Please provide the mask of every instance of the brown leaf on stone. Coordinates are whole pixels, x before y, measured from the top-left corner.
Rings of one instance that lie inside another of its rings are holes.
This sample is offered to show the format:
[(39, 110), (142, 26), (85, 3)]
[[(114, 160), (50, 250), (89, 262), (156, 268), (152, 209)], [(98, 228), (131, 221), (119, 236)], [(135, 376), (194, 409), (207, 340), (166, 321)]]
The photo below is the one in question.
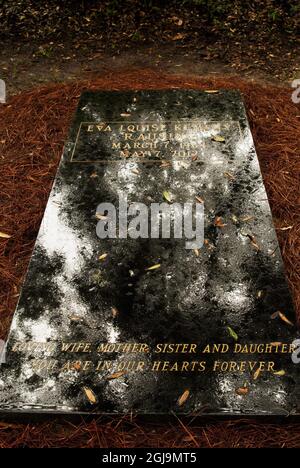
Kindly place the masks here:
[(243, 222), (247, 222), (254, 219), (254, 217), (252, 216), (248, 216), (250, 215), (242, 217), (239, 219)]
[(223, 143), (225, 142), (225, 138), (219, 135), (216, 135), (211, 138), (212, 140), (213, 141)]
[(73, 364), (73, 368), (77, 371), (79, 371), (81, 369), (81, 365), (80, 362), (76, 362)]
[(80, 316), (75, 315), (68, 317), (70, 318), (70, 322), (71, 321), (79, 322), (83, 320), (84, 319)]
[(175, 36), (173, 36), (172, 40), (175, 41), (184, 39), (185, 35), (186, 34), (180, 33), (176, 34)]
[(102, 253), (104, 254), (102, 254), (97, 258), (101, 261), (102, 261), (109, 255), (106, 253)]
[(276, 371), (275, 370), (274, 375), (279, 376), (284, 376), (286, 374), (285, 370), (278, 370), (280, 371)]
[(117, 379), (124, 375), (125, 373), (125, 371), (120, 371), (116, 372), (108, 376), (107, 377), (108, 380), (112, 380)]
[(97, 399), (96, 396), (92, 390), (88, 387), (83, 387), (85, 394), (91, 404), (95, 404), (97, 403)]
[(255, 249), (259, 251), (260, 249), (259, 245), (257, 244), (256, 239), (253, 235), (249, 234), (247, 234), (248, 239), (249, 238), (252, 245)]
[(112, 307), (111, 310), (113, 318), (116, 318), (118, 316), (119, 312), (117, 308), (116, 307)]
[(156, 264), (152, 266), (147, 268), (146, 271), (152, 271), (160, 268), (161, 264)]
[(170, 161), (162, 161), (160, 165), (160, 167), (170, 167), (171, 165)]
[(292, 326), (294, 325), (282, 312), (278, 311), (278, 314), (282, 321), (283, 321), (289, 325)]
[(241, 387), (236, 389), (236, 393), (241, 396), (244, 396), (248, 394), (249, 392), (249, 388), (244, 386), (245, 387)]
[(224, 176), (231, 180), (234, 180), (235, 179), (234, 175), (229, 172), (224, 172)]
[(272, 320), (278, 317), (279, 315), (279, 311), (275, 311), (277, 312), (272, 313), (270, 317)]
[(217, 227), (222, 228), (226, 226), (228, 224), (224, 224), (221, 217), (216, 217), (214, 221), (214, 225)]
[(177, 402), (178, 406), (182, 406), (187, 400), (189, 398), (190, 392), (188, 389), (187, 390), (186, 389), (180, 397), (179, 397)]

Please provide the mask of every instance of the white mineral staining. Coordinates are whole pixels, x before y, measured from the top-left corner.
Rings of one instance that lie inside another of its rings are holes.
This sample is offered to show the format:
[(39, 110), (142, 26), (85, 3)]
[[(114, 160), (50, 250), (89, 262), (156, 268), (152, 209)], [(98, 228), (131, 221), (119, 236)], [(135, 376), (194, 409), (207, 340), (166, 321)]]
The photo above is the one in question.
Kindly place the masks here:
[(274, 383), (272, 386), (272, 391), (269, 392), (269, 396), (274, 402), (274, 404), (279, 405), (285, 407), (286, 405), (287, 394), (282, 385), (277, 385), (277, 388), (273, 388), (275, 387)]
[(190, 168), (191, 166), (191, 161), (177, 160), (172, 160), (172, 165), (173, 169), (177, 172), (181, 170), (186, 170)]
[(24, 312), (24, 308), (19, 308), (19, 314), (14, 314), (14, 315), (11, 326), (10, 332), (14, 332), (13, 333), (15, 340), (20, 341), (24, 341), (26, 338), (26, 336), (23, 330), (22, 329), (22, 320), (20, 317), (21, 314), (22, 316)]
[[(64, 257), (64, 274), (70, 279), (75, 274), (79, 272), (85, 263), (85, 256), (93, 253), (91, 243), (88, 242), (88, 238), (80, 239), (76, 230), (70, 226), (65, 214), (62, 211), (62, 207), (68, 204), (68, 192), (73, 188), (62, 187), (60, 192), (52, 196), (47, 206), (39, 235), (39, 242), (46, 251), (49, 257), (56, 253)], [(75, 217), (79, 217), (78, 212)]]
[(232, 324), (239, 326), (241, 319), (242, 315), (247, 313), (253, 306), (253, 298), (250, 293), (246, 284), (240, 283), (233, 284), (229, 282), (222, 284), (219, 283), (214, 285), (214, 296), (213, 298), (217, 303), (221, 310), (223, 310), (225, 315), (229, 316)]
[(219, 393), (223, 395), (227, 393), (232, 393), (233, 397), (235, 393), (236, 383), (236, 382), (235, 378), (230, 374), (228, 374), (224, 373), (223, 375), (219, 372), (217, 382), (218, 380), (218, 385)]
[(199, 272), (199, 276), (195, 279), (190, 281), (186, 286), (182, 292), (181, 297), (181, 302), (186, 306), (199, 305), (199, 302), (206, 293), (205, 285), (207, 280), (207, 274), (203, 272), (203, 273)]
[(55, 390), (56, 388), (56, 380), (54, 379), (48, 379), (46, 382), (45, 387), (50, 390)]
[[(139, 183), (140, 175), (134, 173), (131, 171), (139, 169), (139, 165), (134, 162), (125, 162), (121, 161), (112, 165), (107, 165), (105, 170), (104, 179), (105, 183), (112, 191), (116, 193), (120, 192), (120, 187), (122, 187), (122, 191), (125, 190), (126, 196), (136, 192), (138, 183)], [(119, 195), (123, 194), (121, 192)]]
[[(43, 343), (52, 338), (56, 335), (56, 331), (50, 324), (48, 318), (30, 319), (21, 319), (17, 316), (15, 316), (12, 325), (11, 329), (14, 333), (14, 339), (20, 341), (27, 341), (27, 337), (30, 336), (31, 341), (39, 342)], [(45, 317), (47, 317), (48, 311), (45, 311)]]
[(24, 362), (21, 371), (21, 377), (23, 381), (23, 382), (31, 377), (37, 373), (34, 371), (30, 362)]
[[(112, 368), (106, 375), (106, 377), (118, 371), (123, 370), (122, 362), (144, 361), (145, 365), (145, 369), (147, 373), (140, 371), (137, 372), (124, 369), (125, 373), (120, 377), (115, 379), (107, 380), (107, 386), (105, 390), (106, 397), (108, 398), (116, 404), (122, 412), (125, 412), (131, 410), (132, 406), (131, 398), (135, 399), (137, 389), (142, 397), (143, 391), (147, 394), (155, 391), (155, 383), (158, 377), (148, 369), (151, 367), (151, 362), (148, 355), (143, 353), (143, 355), (139, 354), (123, 353), (125, 354), (119, 354), (115, 360)], [(103, 378), (102, 373), (100, 378)]]
[(29, 320), (23, 321), (23, 325), (26, 330), (27, 326), (29, 331), (30, 330), (33, 341), (40, 342), (45, 342), (53, 337), (53, 329), (50, 324), (48, 320), (45, 318), (41, 319), (35, 320)]
[[(235, 160), (237, 164), (240, 161), (245, 161), (247, 156), (249, 153), (253, 148), (253, 141), (251, 133), (247, 131), (246, 130), (242, 136), (238, 134), (237, 134), (235, 139), (232, 139), (232, 143), (233, 147), (232, 149), (234, 154), (236, 155), (236, 156)], [(252, 162), (251, 163), (251, 169), (255, 171), (259, 170), (259, 166), (256, 162), (258, 158), (253, 158)], [(253, 163), (254, 159), (256, 161)]]
[(101, 115), (93, 109), (93, 105), (88, 103), (83, 107), (81, 109), (85, 114), (85, 118), (86, 120), (98, 122), (98, 123), (102, 121)]
[[(60, 328), (56, 334), (52, 333), (51, 336), (54, 339), (62, 336), (62, 332), (70, 333), (70, 316), (75, 315), (83, 318), (87, 316), (88, 311), (88, 307), (81, 299), (73, 282), (75, 275), (80, 274), (86, 263), (86, 258), (91, 257), (93, 252), (92, 245), (87, 236), (83, 239), (79, 238), (76, 229), (72, 228), (66, 216), (62, 211), (61, 207), (66, 205), (69, 197), (69, 192), (72, 188), (63, 187), (60, 192), (52, 196), (48, 204), (45, 214), (40, 233), (39, 242), (46, 251), (50, 259), (55, 254), (62, 256), (64, 260), (63, 267), (63, 271), (54, 278), (58, 289), (58, 296), (60, 301), (59, 312), (61, 317)], [(58, 311), (49, 311), (55, 313)], [(75, 216), (78, 217), (78, 212)]]
[(119, 330), (115, 325), (111, 323), (106, 325), (107, 341), (110, 343), (115, 343), (117, 342), (120, 335), (120, 331)]
[(229, 305), (232, 310), (239, 312), (243, 309), (244, 311), (248, 310), (252, 307), (253, 303), (252, 297), (250, 297), (247, 286), (241, 283), (234, 286), (231, 291), (224, 292), (223, 297), (223, 303)]

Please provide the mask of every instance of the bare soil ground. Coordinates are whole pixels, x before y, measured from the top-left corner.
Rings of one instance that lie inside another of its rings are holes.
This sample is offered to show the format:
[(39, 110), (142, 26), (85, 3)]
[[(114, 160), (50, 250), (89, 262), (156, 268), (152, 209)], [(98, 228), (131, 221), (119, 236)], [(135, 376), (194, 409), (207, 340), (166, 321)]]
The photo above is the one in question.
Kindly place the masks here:
[(79, 46), (71, 42), (58, 44), (49, 43), (47, 48), (40, 45), (5, 43), (0, 51), (0, 77), (6, 81), (8, 96), (48, 83), (66, 82), (81, 79), (88, 79), (101, 76), (109, 72), (117, 72), (142, 68), (147, 68), (172, 74), (183, 74), (187, 76), (233, 75), (275, 84), (286, 83), (300, 76), (300, 58), (294, 50), (278, 48), (269, 53), (267, 57), (260, 58), (259, 48), (255, 51), (246, 44), (244, 50), (237, 44), (235, 51), (230, 51), (230, 60), (225, 50), (223, 56), (220, 52), (220, 46), (205, 45), (177, 44), (173, 43), (152, 45), (139, 44), (135, 47), (107, 50), (97, 46), (97, 42), (93, 41)]

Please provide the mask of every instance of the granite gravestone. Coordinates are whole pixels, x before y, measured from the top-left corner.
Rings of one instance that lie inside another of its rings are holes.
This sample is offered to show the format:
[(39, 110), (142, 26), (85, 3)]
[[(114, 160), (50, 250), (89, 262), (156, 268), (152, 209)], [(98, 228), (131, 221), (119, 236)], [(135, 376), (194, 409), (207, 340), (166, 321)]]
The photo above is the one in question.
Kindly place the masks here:
[[(82, 94), (45, 212), (19, 302), (13, 319), (6, 352), (6, 363), (1, 366), (0, 387), (0, 408), (2, 412), (122, 413), (131, 412), (154, 414), (183, 413), (255, 415), (294, 414), (298, 412), (299, 375), (292, 343), (297, 337), (296, 318), (284, 273), (282, 261), (270, 210), (241, 96), (237, 91), (166, 90), (168, 91), (86, 92)], [(125, 234), (101, 238), (96, 234), (100, 223), (107, 227), (110, 218), (102, 203), (112, 204), (118, 213), (121, 198), (130, 204), (138, 202), (149, 208), (152, 203), (165, 203), (171, 210), (175, 203), (201, 204), (204, 208), (204, 241), (202, 246), (186, 249), (186, 239), (169, 236), (157, 238), (130, 236), (130, 225)]]

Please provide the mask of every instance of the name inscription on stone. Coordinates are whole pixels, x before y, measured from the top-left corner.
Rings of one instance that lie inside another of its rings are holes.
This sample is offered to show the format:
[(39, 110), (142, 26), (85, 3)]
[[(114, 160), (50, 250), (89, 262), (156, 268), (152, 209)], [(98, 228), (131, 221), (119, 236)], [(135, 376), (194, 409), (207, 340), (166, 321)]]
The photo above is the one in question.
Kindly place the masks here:
[(104, 163), (116, 161), (123, 159), (155, 163), (164, 160), (172, 160), (197, 159), (204, 156), (212, 145), (221, 141), (229, 152), (233, 151), (233, 147), (240, 138), (241, 134), (239, 122), (235, 121), (211, 121), (190, 120), (186, 121), (141, 122), (81, 122), (77, 135), (71, 159), (72, 163), (84, 163), (95, 162)]

